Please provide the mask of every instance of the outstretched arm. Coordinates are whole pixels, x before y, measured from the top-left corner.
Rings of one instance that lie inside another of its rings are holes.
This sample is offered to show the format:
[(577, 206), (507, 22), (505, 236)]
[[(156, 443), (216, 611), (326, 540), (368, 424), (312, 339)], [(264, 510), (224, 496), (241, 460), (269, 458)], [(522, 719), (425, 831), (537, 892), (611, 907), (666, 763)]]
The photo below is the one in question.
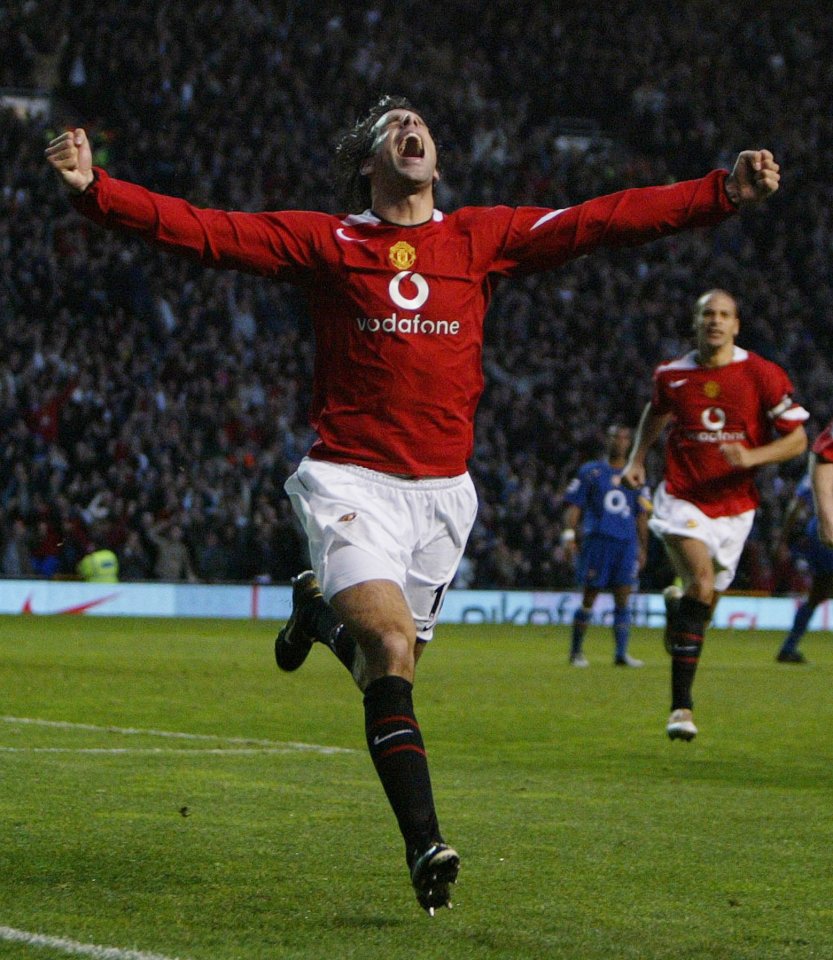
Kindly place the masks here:
[(512, 274), (519, 266), (526, 272), (553, 269), (568, 261), (602, 248), (614, 248), (638, 245), (687, 229), (715, 226), (736, 213), (740, 207), (763, 200), (777, 190), (780, 177), (778, 165), (768, 150), (740, 152), (732, 171), (716, 170), (702, 178), (661, 186), (633, 188), (594, 198), (564, 209), (546, 211), (538, 207), (517, 208), (505, 238), (502, 254), (494, 263), (495, 272)]
[(105, 171), (93, 166), (90, 146), (85, 132), (80, 128), (56, 137), (45, 151), (46, 159), (56, 171), (69, 192), (72, 205), (86, 217), (106, 228), (134, 235), (166, 251), (190, 258), (210, 267), (242, 270), (283, 280), (296, 281), (308, 275), (315, 262), (314, 241), (328, 215), (305, 211), (288, 211), (253, 213), (198, 208), (182, 199), (152, 192), (140, 186), (109, 177)]
[(671, 418), (671, 413), (659, 414), (654, 410), (653, 405), (649, 402), (644, 409), (639, 423), (631, 452), (627, 463), (622, 473), (622, 481), (632, 488), (638, 488), (645, 485), (647, 477), (645, 463), (648, 451), (657, 440)]

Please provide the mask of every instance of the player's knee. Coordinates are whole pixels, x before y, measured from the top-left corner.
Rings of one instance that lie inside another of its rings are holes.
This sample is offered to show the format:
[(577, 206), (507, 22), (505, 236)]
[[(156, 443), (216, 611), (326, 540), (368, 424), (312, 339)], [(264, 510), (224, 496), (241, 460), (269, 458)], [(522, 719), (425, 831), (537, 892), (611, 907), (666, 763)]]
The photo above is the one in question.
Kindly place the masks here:
[(412, 680), (416, 661), (415, 653), (416, 637), (410, 633), (401, 629), (391, 628), (372, 635), (367, 635), (359, 642), (365, 658), (365, 676), (370, 680), (387, 675), (397, 675)]
[(713, 575), (706, 573), (700, 576), (695, 576), (692, 580), (687, 593), (695, 599), (705, 604), (711, 604), (715, 593), (715, 583)]

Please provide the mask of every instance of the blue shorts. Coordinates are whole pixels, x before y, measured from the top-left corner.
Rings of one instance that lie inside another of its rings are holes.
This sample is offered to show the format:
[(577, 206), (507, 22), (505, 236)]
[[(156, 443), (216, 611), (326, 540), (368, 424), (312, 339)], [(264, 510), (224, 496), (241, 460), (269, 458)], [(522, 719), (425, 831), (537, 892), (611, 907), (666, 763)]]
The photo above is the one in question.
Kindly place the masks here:
[(581, 586), (604, 590), (622, 586), (635, 586), (638, 580), (638, 544), (636, 540), (628, 540), (599, 535), (589, 535), (582, 543), (577, 564), (577, 579)]
[(807, 562), (810, 570), (813, 574), (828, 574), (833, 573), (833, 548), (826, 547), (818, 538), (818, 522), (817, 517), (813, 517), (808, 523), (806, 528), (808, 536), (806, 555)]

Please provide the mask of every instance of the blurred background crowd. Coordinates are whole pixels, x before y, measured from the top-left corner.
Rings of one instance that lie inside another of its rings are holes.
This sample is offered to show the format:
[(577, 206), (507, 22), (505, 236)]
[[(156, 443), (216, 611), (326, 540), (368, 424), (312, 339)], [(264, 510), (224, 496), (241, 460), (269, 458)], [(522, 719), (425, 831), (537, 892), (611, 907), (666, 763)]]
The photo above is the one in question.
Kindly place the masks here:
[[(830, 148), (833, 140), (833, 14), (799, 5), (779, 10), (745, 0), (684, 5), (645, 0), (600, 4), (543, 4), (533, 0), (403, 0), (345, 4), (331, 0), (152, 0), (132, 5), (114, 0), (9, 0), (0, 7), (0, 92), (47, 93), (50, 108), (41, 113), (0, 107), (0, 572), (4, 576), (70, 577), (91, 545), (115, 550), (123, 579), (284, 582), (308, 562), (281, 485), (313, 440), (306, 420), (314, 343), (302, 302), (291, 288), (244, 275), (211, 272), (101, 231), (75, 215), (42, 157), (47, 140), (71, 124), (89, 130), (98, 162), (112, 174), (208, 206), (248, 210), (295, 208), (341, 211), (333, 192), (331, 161), (335, 140), (383, 92), (405, 94), (421, 109), (441, 144), (437, 207), (500, 203), (562, 207), (617, 189), (695, 177), (732, 162), (739, 149), (769, 146), (783, 167), (782, 190), (763, 208), (737, 217), (715, 230), (686, 234), (632, 250), (596, 254), (553, 273), (499, 286), (486, 324), (486, 388), (480, 408), (472, 470), (482, 505), (457, 585), (505, 588), (562, 588), (574, 582), (559, 545), (565, 486), (581, 462), (600, 455), (609, 423), (635, 424), (650, 393), (653, 366), (688, 349), (691, 304), (702, 291), (718, 284), (737, 296), (742, 310), (740, 344), (784, 365), (810, 414), (811, 439), (833, 414), (833, 310)], [(785, 592), (803, 589), (803, 576), (779, 542), (784, 508), (806, 466), (804, 459), (761, 474), (763, 503), (734, 587)], [(671, 574), (654, 543), (641, 588), (662, 588)], [(661, 476), (658, 449), (651, 479)]]

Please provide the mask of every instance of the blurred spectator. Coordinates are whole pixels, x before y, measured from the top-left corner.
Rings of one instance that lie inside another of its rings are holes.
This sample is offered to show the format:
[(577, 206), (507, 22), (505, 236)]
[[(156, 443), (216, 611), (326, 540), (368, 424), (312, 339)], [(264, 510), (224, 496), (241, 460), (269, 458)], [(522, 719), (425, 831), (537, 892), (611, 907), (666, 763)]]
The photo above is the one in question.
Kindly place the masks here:
[(125, 581), (142, 581), (151, 579), (152, 565), (149, 552), (146, 548), (138, 531), (130, 530), (121, 549), (119, 562), (121, 579)]
[(6, 536), (3, 544), (2, 563), (2, 577), (17, 578), (32, 576), (34, 572), (30, 548), (30, 535), (25, 523), (21, 517), (15, 517), (6, 529)]
[(147, 529), (148, 536), (156, 549), (156, 558), (154, 564), (154, 573), (157, 579), (170, 582), (185, 581), (193, 582), (197, 579), (192, 566), (189, 550), (184, 540), (183, 530), (179, 523), (168, 521), (150, 525)]

